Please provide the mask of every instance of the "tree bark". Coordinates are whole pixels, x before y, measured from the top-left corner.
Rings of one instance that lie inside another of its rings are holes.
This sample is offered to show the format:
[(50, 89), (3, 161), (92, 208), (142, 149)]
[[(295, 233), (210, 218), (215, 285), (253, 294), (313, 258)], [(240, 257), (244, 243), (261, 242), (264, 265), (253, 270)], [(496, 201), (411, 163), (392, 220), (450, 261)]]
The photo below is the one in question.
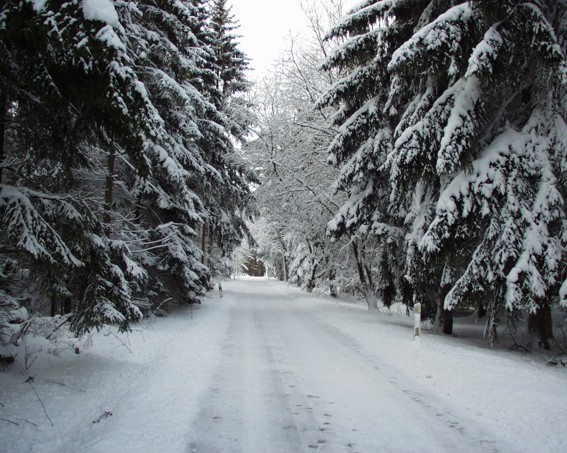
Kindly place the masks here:
[(285, 245), (285, 244), (281, 236), (278, 237), (279, 241), (283, 251), (282, 254), (283, 275), (283, 281), (287, 283), (288, 277), (287, 272), (287, 268), (288, 264), (286, 259), (286, 255), (287, 251)]
[(316, 272), (318, 265), (312, 263), (312, 270), (306, 288), (308, 292), (312, 292), (315, 287), (316, 273)]
[(312, 292), (315, 287), (316, 271), (318, 266), (314, 258), (313, 259), (314, 254), (314, 250), (312, 244), (308, 242), (308, 246), (310, 253), (311, 269), (311, 273), (309, 278), (307, 282), (306, 289), (308, 292)]
[(51, 317), (55, 317), (57, 314), (57, 300), (55, 296), (52, 296), (51, 299)]
[(359, 252), (357, 244), (353, 242), (352, 244), (352, 248), (355, 259), (356, 264), (360, 282), (362, 286), (366, 286), (366, 280), (363, 266), (360, 260)]

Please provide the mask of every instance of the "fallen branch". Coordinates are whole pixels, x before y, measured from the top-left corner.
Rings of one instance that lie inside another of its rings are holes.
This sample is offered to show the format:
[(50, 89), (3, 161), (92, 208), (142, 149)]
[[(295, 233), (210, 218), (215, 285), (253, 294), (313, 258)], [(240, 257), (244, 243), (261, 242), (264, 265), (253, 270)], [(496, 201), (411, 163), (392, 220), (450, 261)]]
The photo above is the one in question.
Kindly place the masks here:
[(517, 343), (515, 343), (511, 345), (506, 349), (513, 350), (521, 349), (524, 350), (526, 352), (530, 353), (533, 352), (529, 349)]
[(32, 317), (20, 325), (20, 330), (14, 342), (15, 345), (17, 345), (20, 339), (20, 338), (24, 337), (31, 326), (36, 319), (36, 317)]

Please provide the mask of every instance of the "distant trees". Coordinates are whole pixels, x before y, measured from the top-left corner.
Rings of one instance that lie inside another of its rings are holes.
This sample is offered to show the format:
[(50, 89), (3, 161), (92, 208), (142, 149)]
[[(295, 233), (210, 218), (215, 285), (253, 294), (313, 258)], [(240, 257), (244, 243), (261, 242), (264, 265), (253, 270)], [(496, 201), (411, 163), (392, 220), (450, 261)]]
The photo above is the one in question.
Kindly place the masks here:
[(342, 195), (334, 193), (332, 186), (338, 171), (328, 165), (326, 149), (335, 132), (328, 125), (329, 110), (315, 108), (315, 102), (331, 85), (336, 75), (322, 73), (319, 67), (332, 45), (322, 40), (328, 24), (338, 20), (342, 12), (342, 1), (323, 2), (321, 8), (305, 4), (305, 13), (310, 25), (310, 35), (291, 40), (289, 50), (282, 54), (272, 74), (257, 84), (252, 96), (259, 122), (256, 132), (257, 136), (246, 148), (248, 158), (252, 161), (262, 184), (254, 191), (262, 220), (262, 233), (257, 236), (260, 256), (270, 262), (270, 268), (282, 279), (296, 284), (309, 291), (319, 288), (324, 291), (336, 291), (337, 287), (348, 291), (361, 285), (354, 262), (378, 255), (371, 252), (365, 255), (366, 239), (354, 236), (344, 241), (336, 241), (326, 234), (327, 224), (342, 201)]
[[(0, 199), (2, 265), (30, 269), (29, 289), (36, 288), (45, 300), (55, 305), (71, 298), (75, 309), (73, 327), (78, 334), (106, 323), (117, 323), (124, 330), (156, 301), (169, 296), (181, 301), (193, 301), (205, 292), (212, 271), (197, 240), (197, 229), (215, 229), (217, 243), (226, 256), (247, 230), (239, 215), (247, 210), (250, 172), (234, 149), (233, 136), (243, 136), (251, 118), (244, 109), (228, 108), (237, 89), (221, 90), (220, 75), (228, 63), (219, 60), (208, 10), (203, 1), (159, 2), (148, 0), (125, 4), (107, 3), (103, 9), (91, 3), (63, 1), (31, 2), (9, 0), (0, 6), (0, 153), (2, 173)], [(8, 296), (12, 289), (5, 280), (1, 288)], [(238, 83), (242, 83), (242, 73), (237, 72)], [(232, 84), (230, 77), (221, 83)]]

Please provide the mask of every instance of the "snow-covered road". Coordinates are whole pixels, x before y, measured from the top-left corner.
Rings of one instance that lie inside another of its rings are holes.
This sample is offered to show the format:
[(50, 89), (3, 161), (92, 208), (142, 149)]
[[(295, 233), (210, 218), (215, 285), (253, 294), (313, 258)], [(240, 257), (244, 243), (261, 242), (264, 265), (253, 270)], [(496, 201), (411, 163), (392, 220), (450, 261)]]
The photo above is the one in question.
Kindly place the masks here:
[[(0, 374), (0, 451), (5, 452), (195, 453), (236, 452), (290, 453), (303, 452), (495, 452), (567, 451), (567, 442), (560, 429), (567, 413), (567, 371), (561, 367), (548, 367), (536, 356), (477, 347), (470, 337), (456, 338), (426, 334), (421, 341), (413, 341), (411, 319), (368, 312), (364, 307), (305, 293), (274, 280), (248, 278), (224, 283), (224, 298), (213, 291), (200, 307), (182, 307), (167, 318), (144, 322), (126, 336), (107, 330), (94, 335), (91, 341), (81, 343), (81, 354), (59, 353), (57, 357), (40, 352), (25, 376), (16, 366)], [(32, 374), (35, 393), (24, 378)]]
[(230, 320), (223, 340), (217, 368), (209, 388), (200, 401), (202, 409), (192, 429), (191, 451), (201, 453), (226, 452), (304, 452), (317, 450), (337, 452), (422, 451), (439, 452), (496, 451), (497, 438), (478, 429), (467, 429), (433, 394), (406, 381), (397, 371), (380, 360), (380, 345), (359, 343), (345, 328), (332, 324), (322, 316), (326, 307), (300, 299), (291, 298), (284, 285), (274, 282), (249, 280), (246, 285), (227, 285), (226, 298), (219, 302), (228, 313)]

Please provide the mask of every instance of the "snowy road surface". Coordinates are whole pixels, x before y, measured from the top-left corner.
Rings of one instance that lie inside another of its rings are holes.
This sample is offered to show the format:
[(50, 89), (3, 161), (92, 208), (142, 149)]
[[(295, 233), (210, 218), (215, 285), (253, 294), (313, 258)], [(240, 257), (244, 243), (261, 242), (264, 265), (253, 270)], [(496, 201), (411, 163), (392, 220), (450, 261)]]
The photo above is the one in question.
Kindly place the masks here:
[[(93, 335), (92, 342), (81, 342), (81, 355), (39, 356), (26, 374), (35, 376), (33, 390), (17, 368), (0, 373), (0, 452), (172, 452), (176, 453), (257, 452), (291, 453), (302, 452), (502, 452), (567, 451), (562, 427), (567, 413), (567, 371), (561, 367), (550, 368), (532, 356), (477, 347), (468, 339), (424, 334), (422, 342), (412, 340), (411, 319), (367, 312), (364, 307), (300, 292), (277, 281), (251, 278), (223, 283), (224, 298), (213, 292), (197, 308), (184, 307), (167, 318), (140, 324), (127, 337), (110, 330)], [(39, 394), (46, 410), (39, 404)]]
[(221, 302), (229, 313), (229, 321), (223, 341), (217, 369), (207, 392), (202, 399), (202, 409), (193, 427), (191, 451), (201, 453), (228, 451), (255, 452), (362, 451), (367, 452), (390, 451), (492, 451), (496, 438), (468, 430), (431, 394), (406, 382), (394, 369), (383, 364), (377, 351), (379, 345), (370, 344), (365, 347), (346, 332), (317, 316), (321, 307), (290, 298), (282, 285), (251, 281), (245, 286), (234, 287), (226, 301)]

